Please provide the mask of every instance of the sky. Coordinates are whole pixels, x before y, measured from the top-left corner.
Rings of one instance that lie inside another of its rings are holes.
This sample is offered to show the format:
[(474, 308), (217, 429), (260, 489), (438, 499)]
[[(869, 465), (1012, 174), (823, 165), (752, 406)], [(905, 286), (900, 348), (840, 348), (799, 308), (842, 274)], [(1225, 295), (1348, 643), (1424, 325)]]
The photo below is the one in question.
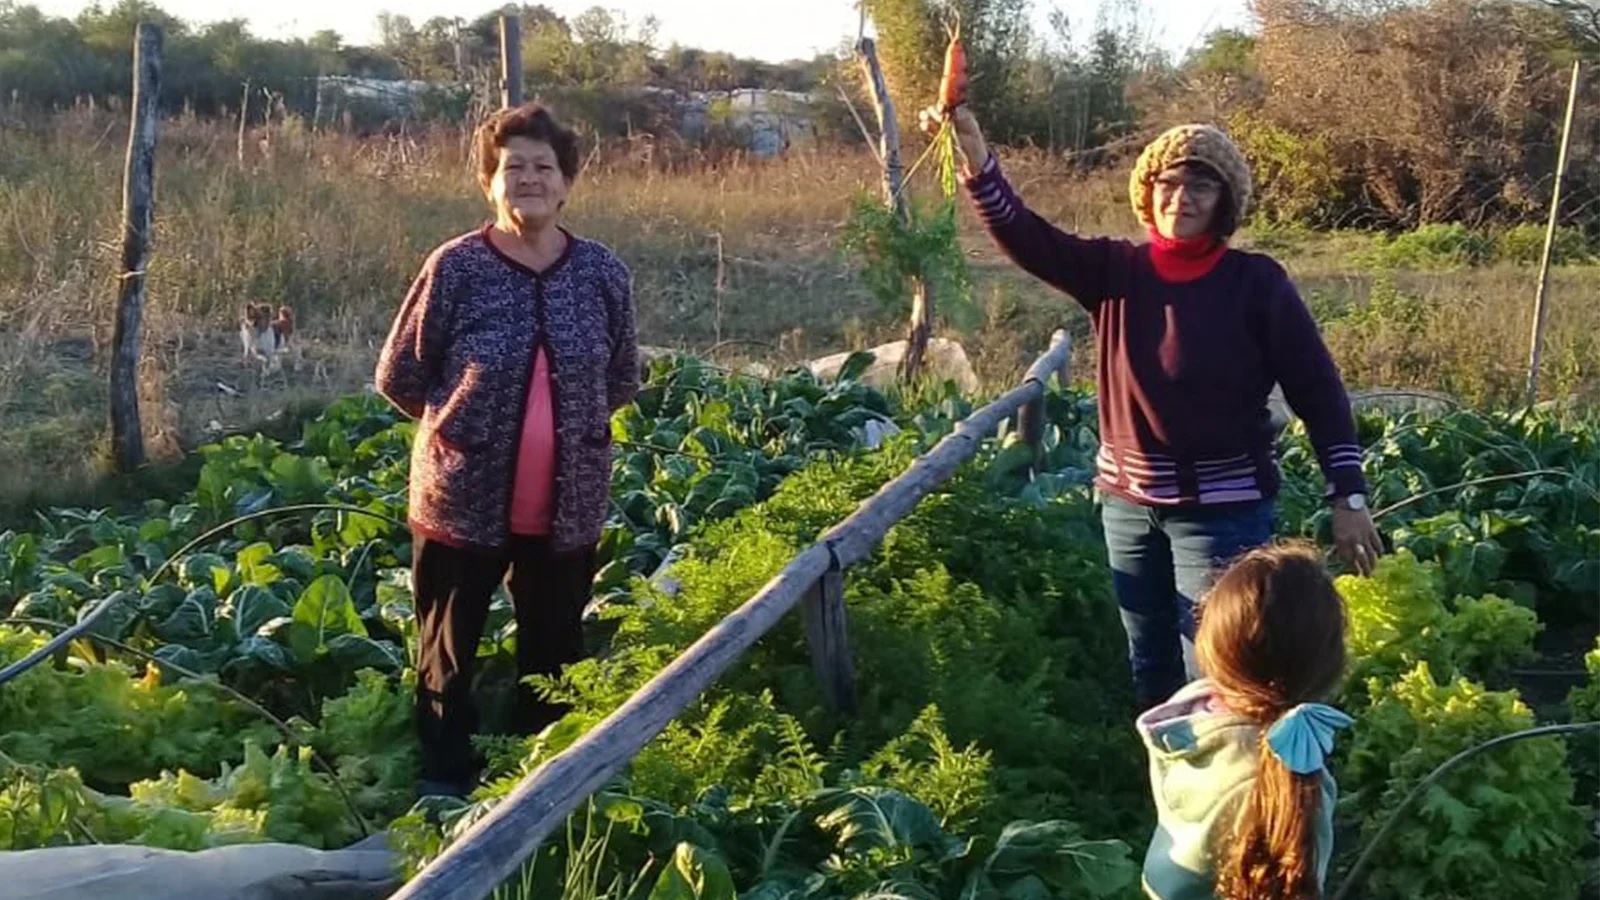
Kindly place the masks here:
[[(661, 46), (673, 43), (772, 61), (805, 58), (837, 49), (842, 41), (856, 37), (859, 19), (854, 0), (543, 0), (555, 12), (571, 17), (596, 4), (621, 13), (632, 23), (652, 14), (661, 22), (658, 36)], [(339, 32), (347, 44), (368, 44), (376, 42), (376, 20), (380, 11), (409, 16), (418, 23), (437, 15), (459, 15), (470, 18), (501, 5), (491, 0), (317, 0), (155, 0), (162, 10), (196, 24), (235, 17), (248, 20), (255, 35), (268, 38), (307, 36), (323, 28)], [(1148, 30), (1155, 43), (1178, 54), (1191, 47), (1196, 35), (1218, 27), (1239, 26), (1248, 23), (1247, 0), (1136, 0), (1149, 17)], [(1079, 34), (1090, 31), (1101, 0), (1034, 0), (1034, 15), (1043, 33), (1048, 10), (1053, 6), (1065, 11)], [(92, 3), (85, 0), (23, 0), (54, 15), (73, 16)]]

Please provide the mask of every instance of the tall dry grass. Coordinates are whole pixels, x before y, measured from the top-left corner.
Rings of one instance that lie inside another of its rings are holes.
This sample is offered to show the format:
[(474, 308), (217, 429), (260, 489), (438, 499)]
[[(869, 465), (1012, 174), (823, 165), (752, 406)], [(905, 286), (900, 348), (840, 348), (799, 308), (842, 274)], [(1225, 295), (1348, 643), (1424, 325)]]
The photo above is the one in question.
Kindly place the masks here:
[[(425, 254), (439, 241), (480, 224), (488, 211), (470, 173), (465, 135), (452, 131), (366, 139), (283, 127), (253, 134), (240, 161), (232, 127), (179, 118), (162, 124), (157, 190), (157, 226), (149, 272), (140, 391), (153, 448), (175, 453), (212, 433), (259, 423), (289, 406), (363, 388), (390, 316)], [(671, 174), (618, 155), (593, 157), (574, 191), (569, 226), (616, 248), (635, 274), (642, 341), (703, 348), (721, 341), (746, 354), (786, 362), (899, 336), (895, 313), (878, 308), (835, 244), (854, 193), (878, 186), (874, 163), (865, 151), (800, 152), (769, 162), (736, 158)], [(95, 473), (103, 442), (105, 380), (114, 295), (125, 121), (101, 112), (79, 109), (44, 120), (0, 119), (0, 467), (0, 499)], [(1356, 262), (1363, 236), (1255, 235), (1286, 262), (1316, 310), (1353, 384), (1445, 388), (1484, 405), (1517, 401), (1534, 273), (1515, 267), (1388, 275)], [(1058, 323), (1088, 334), (1078, 309), (1000, 259), (966, 214), (977, 323), (962, 337), (987, 379), (1013, 379)], [(1122, 173), (1084, 175), (1040, 153), (1006, 152), (1007, 169), (1029, 204), (1064, 229), (1130, 233)], [(1596, 398), (1597, 270), (1572, 267), (1554, 277), (1546, 392)], [(246, 302), (288, 303), (299, 312), (308, 365), (282, 382), (258, 386), (240, 363), (236, 311)], [(1081, 374), (1093, 372), (1087, 350), (1076, 361)]]

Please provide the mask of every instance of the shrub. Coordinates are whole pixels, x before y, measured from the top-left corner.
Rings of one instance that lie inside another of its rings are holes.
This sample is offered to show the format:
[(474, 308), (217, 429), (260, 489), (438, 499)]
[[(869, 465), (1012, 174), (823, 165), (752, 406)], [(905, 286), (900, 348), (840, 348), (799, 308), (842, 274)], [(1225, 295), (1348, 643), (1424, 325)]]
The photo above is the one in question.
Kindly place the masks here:
[(1372, 251), (1370, 262), (1393, 268), (1434, 269), (1483, 265), (1493, 261), (1496, 254), (1495, 240), (1490, 236), (1457, 223), (1423, 225), (1413, 231), (1400, 234), (1382, 242)]
[(1303, 136), (1249, 111), (1239, 111), (1230, 116), (1226, 124), (1228, 131), (1251, 164), (1256, 184), (1253, 218), (1258, 225), (1324, 225), (1333, 207), (1341, 198), (1340, 184), (1344, 173), (1334, 160), (1326, 139), (1322, 136)]
[[(1496, 256), (1499, 261), (1521, 265), (1537, 265), (1541, 259), (1545, 242), (1546, 227), (1533, 224), (1522, 224), (1510, 228), (1495, 236)], [(1581, 229), (1569, 227), (1559, 227), (1556, 232), (1552, 248), (1552, 263), (1556, 265), (1572, 265), (1593, 262), (1595, 258), (1588, 239)]]

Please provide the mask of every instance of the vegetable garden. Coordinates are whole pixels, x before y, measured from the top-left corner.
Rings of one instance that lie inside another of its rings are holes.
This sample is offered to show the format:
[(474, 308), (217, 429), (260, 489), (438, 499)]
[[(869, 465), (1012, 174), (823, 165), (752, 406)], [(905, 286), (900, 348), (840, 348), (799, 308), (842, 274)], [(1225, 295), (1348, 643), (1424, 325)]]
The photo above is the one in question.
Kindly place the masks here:
[[(656, 361), (636, 403), (615, 416), (614, 502), (589, 630), (594, 655), (544, 686), (574, 709), (537, 737), (485, 736), (488, 775), (469, 801), (414, 797), (416, 750), (411, 726), (414, 646), (403, 521), (411, 425), (372, 395), (338, 401), (291, 443), (237, 436), (210, 447), (192, 492), (133, 510), (50, 510), (29, 531), (0, 533), (0, 664), (12, 664), (96, 611), (94, 627), (0, 687), (0, 849), (130, 842), (184, 850), (267, 840), (334, 848), (386, 828), (409, 873), (417, 871), (536, 767), (571, 744), (971, 411), (954, 393), (893, 399), (857, 382), (863, 359), (827, 384), (802, 371), (763, 381), (676, 357)], [(1009, 428), (890, 533), (875, 556), (852, 570), (846, 594), (860, 700), (850, 717), (831, 710), (814, 675), (800, 622), (786, 620), (650, 744), (500, 891), (505, 898), (958, 898), (1137, 897), (1138, 864), (1151, 827), (1144, 753), (1134, 733), (1123, 651), (1089, 480), (1096, 443), (1091, 395), (1047, 393), (1042, 465)], [(1600, 427), (1547, 412), (1363, 415), (1362, 438), (1379, 523), (1395, 549), (1372, 578), (1340, 577), (1351, 615), (1352, 671), (1339, 701), (1359, 721), (1338, 750), (1340, 850), (1333, 886), (1411, 790), (1439, 764), (1480, 741), (1542, 724), (1600, 717)], [(1583, 735), (1525, 740), (1478, 755), (1433, 784), (1398, 820), (1352, 895), (1375, 898), (1578, 897), (1595, 891), (1600, 742)], [(1282, 533), (1326, 537), (1326, 515), (1311, 445), (1294, 425), (1283, 438)], [(486, 731), (505, 723), (513, 670), (511, 608), (500, 597), (478, 655)]]

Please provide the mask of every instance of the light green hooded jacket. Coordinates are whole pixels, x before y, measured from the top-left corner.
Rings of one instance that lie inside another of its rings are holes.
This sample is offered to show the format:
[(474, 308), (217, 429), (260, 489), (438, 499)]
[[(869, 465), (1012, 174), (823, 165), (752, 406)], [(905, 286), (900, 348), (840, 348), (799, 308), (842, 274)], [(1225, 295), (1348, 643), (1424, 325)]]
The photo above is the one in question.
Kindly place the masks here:
[[(1142, 883), (1147, 896), (1159, 900), (1215, 900), (1214, 883), (1215, 859), (1221, 855), (1233, 822), (1254, 783), (1260, 752), (1261, 727), (1215, 703), (1215, 686), (1203, 678), (1183, 687), (1170, 700), (1141, 714), (1135, 723), (1149, 753), (1152, 794), (1158, 815), (1158, 825), (1145, 858)], [(1323, 804), (1316, 825), (1318, 882), (1324, 885), (1332, 847), (1332, 817), (1337, 788), (1331, 775), (1323, 770)]]

